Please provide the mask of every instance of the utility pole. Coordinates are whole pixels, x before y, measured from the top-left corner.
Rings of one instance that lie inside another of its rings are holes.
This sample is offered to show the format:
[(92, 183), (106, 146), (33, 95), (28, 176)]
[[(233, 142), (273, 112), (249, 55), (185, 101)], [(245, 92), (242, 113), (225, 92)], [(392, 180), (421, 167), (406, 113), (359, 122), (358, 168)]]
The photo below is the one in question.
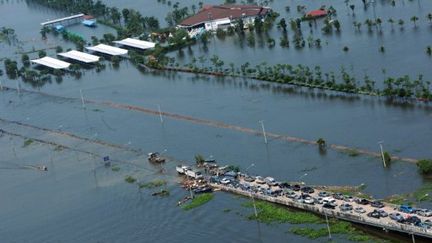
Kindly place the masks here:
[(18, 81), (18, 79), (16, 79), (16, 86), (18, 94), (19, 96), (20, 94), (20, 87)]
[(85, 103), (85, 101), (83, 95), (82, 89), (80, 89), (80, 94), (82, 103), (82, 107), (85, 109), (86, 108)]
[[(256, 218), (258, 217), (258, 215), (255, 202), (254, 198), (251, 191), (249, 191), (249, 194), (252, 200), (253, 205), (254, 209), (254, 213)], [(249, 167), (247, 167), (245, 171), (246, 173), (247, 174), (248, 174), (248, 170), (252, 167), (256, 166), (255, 165), (253, 162)]]
[(265, 129), (264, 122), (265, 121), (261, 120), (258, 122), (260, 123), (262, 128), (262, 132), (264, 137), (265, 144), (267, 144), (268, 143)]
[(1, 79), (0, 82), (0, 91), (3, 91), (3, 87)]
[(326, 222), (328, 231), (328, 236), (330, 241), (332, 239), (331, 232), (328, 219), (327, 213), (323, 210), (323, 211), (325, 215)]
[(161, 123), (163, 123), (163, 119), (160, 106), (158, 103), (157, 107), (158, 105), (158, 110)]
[(412, 238), (412, 242), (415, 243), (415, 238), (414, 233), (411, 234)]
[(381, 141), (378, 143), (380, 147), (381, 155), (384, 167), (386, 167), (386, 163), (384, 154), (383, 145), (382, 146), (383, 142), (384, 141)]

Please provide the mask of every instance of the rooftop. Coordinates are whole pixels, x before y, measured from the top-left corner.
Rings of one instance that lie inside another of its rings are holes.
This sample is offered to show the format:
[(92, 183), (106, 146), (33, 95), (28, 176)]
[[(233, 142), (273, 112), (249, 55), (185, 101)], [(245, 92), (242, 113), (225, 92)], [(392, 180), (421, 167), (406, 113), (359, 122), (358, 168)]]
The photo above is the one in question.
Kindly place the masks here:
[(127, 38), (119, 41), (114, 41), (115, 43), (120, 44), (126, 46), (128, 46), (145, 50), (146, 49), (150, 49), (155, 47), (155, 43), (131, 38)]
[(86, 63), (91, 63), (99, 61), (99, 59), (100, 57), (86, 53), (74, 50), (71, 50), (71, 51), (63, 53), (60, 53), (57, 55), (72, 59), (80, 61)]
[(63, 69), (68, 68), (71, 64), (67, 62), (62, 61), (51, 57), (43, 57), (43, 58), (31, 60), (32, 63), (34, 63), (49, 67), (55, 69)]
[(101, 44), (94, 46), (90, 47), (86, 47), (86, 49), (106, 54), (115, 56), (120, 55), (124, 55), (128, 53), (128, 50), (116, 47), (103, 44)]
[(261, 16), (266, 14), (271, 10), (265, 7), (254, 5), (220, 5), (216, 6), (210, 5), (209, 6), (205, 6), (195, 15), (185, 19), (179, 24), (182, 26), (194, 26), (205, 22), (211, 20), (222, 19), (226, 18), (237, 19), (241, 17), (246, 17)]

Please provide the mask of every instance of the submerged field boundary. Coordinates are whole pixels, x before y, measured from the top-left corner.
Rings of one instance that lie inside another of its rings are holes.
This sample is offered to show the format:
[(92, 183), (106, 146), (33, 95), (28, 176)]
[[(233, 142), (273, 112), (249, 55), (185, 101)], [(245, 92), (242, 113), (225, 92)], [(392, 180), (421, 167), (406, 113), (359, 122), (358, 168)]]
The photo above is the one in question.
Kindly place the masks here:
[[(240, 132), (259, 136), (263, 135), (262, 131), (250, 128), (243, 127), (236, 125), (228, 124), (223, 122), (198, 118), (169, 112), (161, 112), (143, 107), (132, 105), (117, 103), (110, 101), (100, 101), (88, 99), (84, 99), (85, 103), (108, 107), (123, 110), (128, 110), (157, 116), (162, 115), (162, 116), (176, 120), (184, 121), (197, 124), (211, 127), (227, 129)], [(343, 145), (330, 144), (326, 147), (344, 153), (349, 153), (353, 151), (359, 155), (364, 155), (372, 157), (381, 158), (381, 153)], [(272, 139), (318, 146), (316, 141), (280, 134), (270, 132), (266, 132), (266, 136)], [(75, 101), (81, 101), (80, 98), (66, 97), (51, 94), (47, 93), (20, 89), (21, 92), (33, 93), (36, 94)], [(412, 163), (416, 163), (418, 160), (414, 158), (395, 156), (391, 156), (391, 160), (402, 161)], [(3, 87), (3, 90), (12, 90), (17, 91), (17, 89), (9, 87)], [(69, 133), (59, 131), (59, 133), (63, 133), (67, 136), (77, 136)], [(45, 129), (49, 132), (54, 130)], [(106, 142), (97, 141), (103, 144)], [(122, 146), (110, 144), (112, 146)], [(18, 124), (20, 122), (14, 122)]]

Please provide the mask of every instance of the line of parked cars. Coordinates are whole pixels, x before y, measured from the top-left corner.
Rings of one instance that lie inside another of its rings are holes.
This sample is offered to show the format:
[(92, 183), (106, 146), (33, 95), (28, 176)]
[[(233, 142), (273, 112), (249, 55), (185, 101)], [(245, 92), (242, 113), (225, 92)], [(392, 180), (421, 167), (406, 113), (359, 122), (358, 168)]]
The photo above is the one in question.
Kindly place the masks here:
[[(353, 212), (359, 214), (365, 214), (366, 216), (379, 219), (388, 217), (396, 222), (404, 224), (408, 224), (426, 228), (432, 228), (432, 222), (428, 219), (423, 221), (414, 214), (424, 217), (432, 217), (432, 211), (428, 209), (415, 209), (407, 205), (402, 205), (394, 209), (396, 212), (386, 212), (383, 208), (385, 207), (384, 203), (378, 200), (370, 200), (363, 198), (354, 197), (340, 193), (333, 193), (322, 191), (315, 193), (315, 189), (311, 187), (297, 184), (282, 183), (278, 182), (272, 177), (252, 176), (239, 173), (237, 177), (231, 173), (229, 176), (214, 176), (210, 178), (211, 182), (218, 183), (250, 192), (275, 197), (282, 196), (298, 202), (311, 205), (320, 204), (323, 208), (334, 209), (338, 207), (341, 212)], [(367, 204), (376, 209), (369, 212), (363, 207)], [(400, 213), (409, 214), (407, 217)]]

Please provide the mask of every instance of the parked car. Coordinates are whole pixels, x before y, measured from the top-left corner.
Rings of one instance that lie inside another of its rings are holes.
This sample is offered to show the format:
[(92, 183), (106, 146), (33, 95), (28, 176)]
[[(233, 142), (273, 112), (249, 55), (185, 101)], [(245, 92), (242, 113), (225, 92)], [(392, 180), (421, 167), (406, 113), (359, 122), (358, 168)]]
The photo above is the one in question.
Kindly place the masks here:
[(323, 198), (323, 204), (330, 204), (334, 206), (337, 206), (336, 200), (334, 198), (330, 197), (325, 197), (327, 198)]
[(312, 197), (305, 197), (303, 202), (307, 204), (314, 205), (315, 201)]
[(342, 200), (344, 199), (344, 195), (341, 193), (334, 193), (333, 196), (335, 199)]
[(255, 177), (255, 182), (259, 184), (265, 184), (265, 182), (263, 178), (264, 177), (258, 176)]
[(230, 183), (231, 181), (231, 180), (227, 178), (223, 178), (220, 182), (222, 182), (220, 183), (225, 185)]
[(314, 193), (314, 189), (312, 187), (306, 186), (304, 187), (302, 187), (301, 190), (302, 192), (307, 193), (309, 194)]
[(417, 214), (424, 217), (431, 217), (432, 215), (432, 211), (428, 209), (418, 209), (417, 211), (416, 209), (416, 214)]
[(410, 206), (406, 205), (402, 205), (399, 207), (399, 211), (406, 213), (413, 213), (414, 209)]
[(347, 203), (343, 203), (345, 204), (341, 204), (339, 207), (341, 211), (349, 211), (353, 210), (353, 209), (352, 205), (351, 205)]
[(384, 206), (384, 204), (380, 201), (373, 201), (369, 203), (371, 204), (370, 205), (373, 207), (379, 208), (383, 208)]
[(421, 219), (416, 216), (408, 216), (405, 220), (406, 223), (414, 225), (419, 225), (417, 224), (421, 223)]
[(388, 213), (381, 209), (377, 210), (377, 211), (380, 215), (380, 217), (387, 217), (388, 215)]
[(290, 184), (286, 182), (283, 182), (278, 185), (282, 188), (284, 188), (291, 189), (291, 185)]
[(370, 212), (366, 215), (369, 217), (375, 218), (379, 219), (380, 218), (380, 214), (376, 211), (372, 211), (374, 212)]
[(323, 198), (321, 197), (319, 197), (315, 199), (315, 203), (319, 204), (323, 204)]
[(244, 181), (249, 182), (254, 182), (255, 180), (255, 178), (250, 176), (245, 176), (244, 179)]
[(362, 214), (366, 212), (366, 210), (362, 207), (358, 207), (354, 208), (354, 211), (357, 213)]
[(286, 197), (290, 198), (294, 198), (296, 195), (296, 193), (295, 192), (290, 190), (291, 191), (285, 191), (285, 193)]
[(276, 186), (277, 184), (277, 183), (273, 177), (267, 177), (263, 180), (270, 186)]
[(393, 212), (395, 213), (390, 213), (389, 216), (392, 220), (394, 220), (398, 222), (400, 222), (404, 220), (404, 217), (399, 213)]
[(345, 195), (343, 200), (346, 202), (352, 202), (353, 201), (353, 197), (348, 195)]
[(324, 203), (323, 206), (323, 208), (331, 209), (335, 209), (335, 205), (328, 203)]
[(292, 189), (295, 191), (299, 191), (301, 188), (301, 186), (297, 184), (296, 184), (292, 186)]
[(432, 227), (432, 221), (428, 219), (423, 222), (423, 223), (431, 227)]
[(322, 191), (318, 193), (318, 196), (324, 198), (324, 197), (328, 197), (331, 195), (329, 193), (325, 191)]
[(367, 205), (371, 202), (369, 200), (362, 198), (356, 198), (355, 201), (357, 204), (363, 205)]

